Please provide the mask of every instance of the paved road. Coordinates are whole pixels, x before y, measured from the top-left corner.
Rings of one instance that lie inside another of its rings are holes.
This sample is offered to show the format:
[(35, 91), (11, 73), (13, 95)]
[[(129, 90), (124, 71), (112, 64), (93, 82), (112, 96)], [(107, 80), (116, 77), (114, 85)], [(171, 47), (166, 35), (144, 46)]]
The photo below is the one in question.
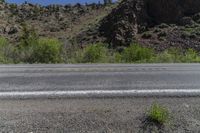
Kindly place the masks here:
[(103, 65), (0, 65), (0, 98), (13, 97), (13, 98), (18, 97), (22, 98), (47, 97), (49, 98), (54, 97), (95, 97), (118, 96), (153, 96), (157, 95), (172, 96), (200, 96), (200, 64), (159, 64), (137, 65), (131, 65), (127, 64), (123, 65), (109, 64)]
[(171, 64), (133, 65), (116, 65), (111, 65), (13, 65), (4, 65), (0, 66), (0, 98), (9, 96), (24, 97), (24, 96), (31, 97), (45, 97), (43, 96), (52, 97), (68, 97), (73, 96), (77, 97), (84, 96), (109, 96), (120, 95), (124, 96), (133, 95), (148, 95), (153, 92), (153, 94), (157, 92), (160, 96), (162, 93), (169, 94), (168, 92), (172, 91), (170, 94), (172, 93), (177, 95), (177, 93), (181, 94), (186, 91), (187, 94), (194, 94), (196, 95), (200, 93), (200, 65), (196, 64)]
[[(193, 132), (200, 132), (200, 64), (160, 64), (138, 65), (108, 65), (103, 65), (0, 65), (0, 132), (23, 133), (58, 133), (97, 132), (113, 132), (117, 133), (126, 132), (139, 132), (143, 133), (156, 132), (176, 133)], [(171, 124), (162, 128), (147, 121), (145, 115), (150, 107), (155, 102), (160, 104), (168, 108), (173, 119), (169, 122)]]

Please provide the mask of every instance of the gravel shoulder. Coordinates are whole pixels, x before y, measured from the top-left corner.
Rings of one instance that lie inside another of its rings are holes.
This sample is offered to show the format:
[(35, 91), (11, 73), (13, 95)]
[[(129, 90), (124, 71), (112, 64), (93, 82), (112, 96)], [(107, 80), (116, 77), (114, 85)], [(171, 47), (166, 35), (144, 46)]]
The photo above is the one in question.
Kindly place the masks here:
[[(122, 98), (92, 99), (48, 99), (44, 100), (40, 99), (35, 100), (0, 100), (0, 132), (19, 132), (23, 133), (32, 132), (37, 133), (50, 132), (68, 132), (72, 133), (83, 132), (101, 132), (114, 132), (118, 133), (125, 132), (142, 132), (147, 133), (152, 132), (175, 133), (179, 132), (180, 133), (190, 132), (195, 133), (200, 132), (200, 98), (196, 97), (197, 98)], [(147, 113), (151, 105), (156, 102), (168, 108), (170, 112), (170, 121), (163, 126), (159, 126), (147, 121), (145, 113)]]

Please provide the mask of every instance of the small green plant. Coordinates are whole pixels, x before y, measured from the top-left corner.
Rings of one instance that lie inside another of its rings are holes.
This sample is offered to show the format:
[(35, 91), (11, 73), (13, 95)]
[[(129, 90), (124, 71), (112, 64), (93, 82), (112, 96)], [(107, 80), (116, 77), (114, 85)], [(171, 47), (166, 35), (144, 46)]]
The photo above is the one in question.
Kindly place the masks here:
[(153, 104), (149, 112), (148, 116), (149, 120), (152, 120), (150, 121), (155, 122), (159, 124), (163, 124), (167, 122), (169, 119), (169, 114), (168, 110), (164, 107), (158, 104)]
[(122, 60), (126, 63), (144, 62), (148, 62), (154, 55), (154, 51), (152, 49), (143, 47), (137, 44), (133, 44), (127, 48), (125, 48), (125, 49), (122, 53)]

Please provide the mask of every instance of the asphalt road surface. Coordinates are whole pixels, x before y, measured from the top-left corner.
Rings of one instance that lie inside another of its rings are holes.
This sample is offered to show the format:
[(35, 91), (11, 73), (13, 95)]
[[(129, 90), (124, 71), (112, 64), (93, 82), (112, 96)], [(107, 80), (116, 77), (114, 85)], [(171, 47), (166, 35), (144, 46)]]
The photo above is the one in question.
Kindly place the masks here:
[[(154, 64), (132, 65), (128, 64), (122, 65), (111, 64), (91, 65), (57, 65), (0, 65), (0, 132), (23, 133), (65, 133), (90, 132), (94, 133), (98, 132), (102, 133), (125, 132), (145, 132), (147, 133), (151, 132), (182, 133), (189, 132), (196, 133), (200, 132), (200, 64)], [(166, 126), (162, 127), (149, 123), (146, 119), (146, 114), (151, 105), (156, 102), (168, 108), (172, 118)]]
[(67, 98), (72, 97), (105, 97), (124, 96), (122, 97), (131, 96), (200, 96), (200, 64), (160, 64), (138, 65), (118, 65), (112, 64), (108, 65), (103, 65), (0, 65), (0, 98), (54, 98), (63, 97)]

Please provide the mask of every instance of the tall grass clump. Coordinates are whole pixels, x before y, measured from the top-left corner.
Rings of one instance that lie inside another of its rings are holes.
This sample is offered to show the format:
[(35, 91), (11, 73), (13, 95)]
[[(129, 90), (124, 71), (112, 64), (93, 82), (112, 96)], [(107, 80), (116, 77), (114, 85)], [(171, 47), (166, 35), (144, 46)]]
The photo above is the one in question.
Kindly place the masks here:
[(148, 62), (154, 55), (154, 51), (152, 49), (143, 47), (137, 44), (133, 44), (128, 47), (126, 48), (125, 49), (122, 53), (122, 58), (123, 62), (128, 63), (144, 62)]
[(100, 44), (95, 44), (87, 46), (83, 51), (83, 54), (79, 56), (83, 56), (80, 58), (82, 58), (81, 62), (84, 63), (103, 63), (107, 62), (107, 57), (108, 51), (106, 47), (104, 46), (102, 45), (104, 44), (98, 43)]
[(169, 119), (169, 111), (167, 110), (168, 109), (158, 104), (154, 104), (150, 107), (152, 108), (149, 110), (148, 116), (149, 120), (152, 120), (150, 121), (155, 122), (159, 124), (163, 124), (167, 122)]

